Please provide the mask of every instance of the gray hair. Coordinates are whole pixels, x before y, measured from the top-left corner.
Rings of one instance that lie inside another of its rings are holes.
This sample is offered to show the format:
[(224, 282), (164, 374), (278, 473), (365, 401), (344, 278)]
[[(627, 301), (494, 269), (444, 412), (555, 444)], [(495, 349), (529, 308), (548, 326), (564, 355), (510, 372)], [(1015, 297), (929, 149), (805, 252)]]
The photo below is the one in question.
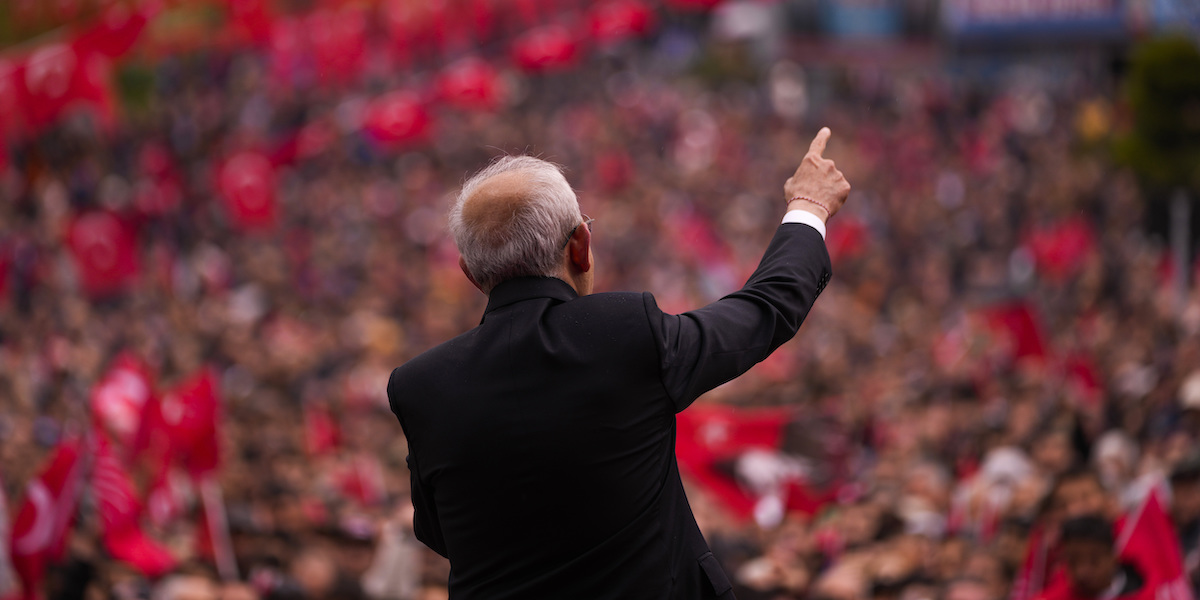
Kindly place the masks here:
[[(495, 285), (508, 279), (525, 276), (557, 276), (561, 273), (564, 242), (572, 229), (580, 223), (582, 218), (575, 193), (567, 182), (558, 165), (531, 156), (505, 156), (468, 179), (458, 195), (449, 215), (449, 229), (472, 277), (484, 293), (489, 293)], [(517, 206), (505, 223), (498, 227), (483, 227), (476, 223), (465, 223), (463, 217), (464, 205), (488, 179), (508, 172), (522, 172), (526, 181), (525, 197), (527, 201)]]

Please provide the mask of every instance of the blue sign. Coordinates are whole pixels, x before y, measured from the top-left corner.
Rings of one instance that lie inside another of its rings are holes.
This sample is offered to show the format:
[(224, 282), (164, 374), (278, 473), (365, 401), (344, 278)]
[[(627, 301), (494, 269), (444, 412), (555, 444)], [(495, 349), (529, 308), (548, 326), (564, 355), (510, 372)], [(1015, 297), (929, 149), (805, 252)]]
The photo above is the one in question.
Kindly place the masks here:
[(1195, 32), (1200, 32), (1200, 3), (1195, 0), (1152, 0), (1151, 5), (1153, 23), (1157, 28), (1170, 30), (1175, 29), (1183, 29)]
[(903, 15), (900, 0), (823, 0), (820, 5), (820, 15), (822, 30), (834, 36), (848, 38), (890, 38), (900, 34), (903, 26)]
[(965, 37), (994, 38), (1017, 38), (1022, 39), (1060, 37), (1115, 38), (1128, 34), (1127, 12), (1124, 0), (944, 0), (942, 7), (943, 22), (950, 35)]

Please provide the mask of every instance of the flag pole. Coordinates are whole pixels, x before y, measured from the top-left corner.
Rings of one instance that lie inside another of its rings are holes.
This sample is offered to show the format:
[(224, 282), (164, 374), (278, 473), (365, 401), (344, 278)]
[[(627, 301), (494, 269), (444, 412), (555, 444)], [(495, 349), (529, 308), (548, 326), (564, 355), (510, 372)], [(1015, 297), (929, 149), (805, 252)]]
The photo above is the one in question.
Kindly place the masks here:
[(205, 475), (200, 483), (200, 490), (205, 512), (208, 531), (213, 547), (214, 558), (219, 576), (226, 581), (235, 581), (239, 579), (237, 566), (232, 547), (221, 489), (217, 481), (210, 475)]

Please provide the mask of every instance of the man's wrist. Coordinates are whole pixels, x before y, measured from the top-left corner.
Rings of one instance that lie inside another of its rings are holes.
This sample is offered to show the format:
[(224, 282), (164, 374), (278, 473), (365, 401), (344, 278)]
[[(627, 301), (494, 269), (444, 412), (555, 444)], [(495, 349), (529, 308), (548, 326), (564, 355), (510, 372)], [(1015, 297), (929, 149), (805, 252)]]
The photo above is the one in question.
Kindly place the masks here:
[(814, 214), (820, 217), (827, 222), (832, 216), (833, 212), (831, 207), (826, 203), (805, 195), (795, 195), (788, 202), (788, 210), (805, 210)]
[(826, 231), (825, 220), (822, 215), (810, 210), (803, 208), (798, 208), (793, 210), (789, 210), (783, 218), (782, 223), (795, 223), (804, 224), (816, 229), (823, 239), (826, 237)]
[(823, 206), (802, 200), (793, 200), (788, 203), (787, 208), (787, 212), (796, 211), (803, 211), (813, 215), (820, 219), (822, 223), (827, 223), (830, 215), (828, 211)]

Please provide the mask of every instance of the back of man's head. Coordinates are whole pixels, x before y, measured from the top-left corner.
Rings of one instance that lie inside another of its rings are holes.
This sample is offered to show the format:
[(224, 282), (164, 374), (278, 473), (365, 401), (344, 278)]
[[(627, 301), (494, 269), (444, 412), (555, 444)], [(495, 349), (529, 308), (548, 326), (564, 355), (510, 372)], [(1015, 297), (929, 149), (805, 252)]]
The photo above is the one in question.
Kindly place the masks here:
[(557, 165), (530, 156), (505, 156), (465, 181), (449, 215), (450, 229), (469, 275), (485, 294), (502, 281), (523, 276), (557, 277), (562, 271), (564, 246), (573, 228), (580, 223), (581, 215), (576, 196)]

